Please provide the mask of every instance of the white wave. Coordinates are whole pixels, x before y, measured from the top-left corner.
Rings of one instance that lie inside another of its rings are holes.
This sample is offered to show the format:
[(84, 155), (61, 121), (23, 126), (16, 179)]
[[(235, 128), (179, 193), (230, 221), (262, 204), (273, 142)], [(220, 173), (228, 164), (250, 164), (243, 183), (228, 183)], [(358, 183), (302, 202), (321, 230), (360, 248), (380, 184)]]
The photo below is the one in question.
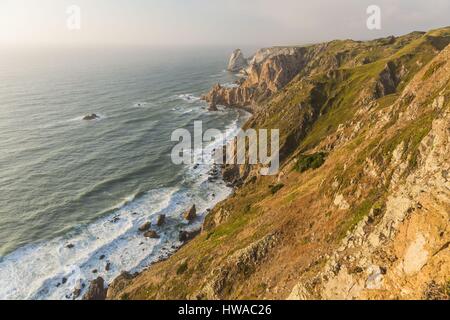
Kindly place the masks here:
[(226, 84), (225, 82), (222, 86), (226, 88), (235, 88), (239, 87), (239, 85), (235, 83), (227, 82)]
[(185, 94), (181, 94), (177, 96), (180, 99), (184, 101), (189, 103), (193, 103), (199, 101), (200, 99), (200, 97), (194, 95), (189, 93)]
[[(161, 189), (149, 193), (144, 197), (124, 206), (108, 216), (80, 229), (72, 234), (49, 241), (23, 247), (4, 257), (0, 263), (0, 299), (59, 299), (70, 298), (76, 283), (86, 283), (99, 275), (109, 282), (123, 270), (129, 270), (134, 268), (138, 262), (152, 254), (154, 246), (165, 238), (157, 240), (144, 239), (137, 231), (138, 226), (150, 216), (162, 210), (169, 202), (175, 190)], [(105, 272), (105, 266), (108, 261), (111, 265), (111, 271)], [(145, 242), (145, 249), (143, 252), (139, 244)], [(102, 255), (106, 255), (104, 260), (98, 259)], [(74, 248), (67, 248), (68, 244), (72, 244)], [(95, 269), (99, 270), (97, 274), (92, 273)]]
[[(89, 225), (79, 228), (78, 232), (46, 242), (25, 246), (4, 257), (0, 263), (0, 299), (72, 299), (75, 288), (85, 285), (79, 298), (84, 294), (90, 281), (101, 275), (108, 284), (123, 271), (140, 271), (152, 263), (167, 257), (183, 244), (178, 240), (180, 228), (193, 230), (200, 227), (206, 210), (227, 197), (230, 191), (222, 182), (210, 183), (207, 179), (207, 168), (205, 167), (191, 178), (188, 189), (163, 189), (152, 191), (138, 199), (133, 200), (133, 195), (125, 201), (129, 201), (111, 214)], [(147, 239), (137, 230), (145, 221), (154, 220), (157, 214), (165, 214), (167, 222), (162, 228), (157, 229), (161, 239)], [(195, 222), (189, 225), (182, 219), (182, 213), (192, 205), (196, 205), (199, 217)], [(106, 263), (110, 263), (110, 271), (105, 271)], [(68, 249), (69, 244), (74, 246)]]
[[(0, 299), (73, 299), (74, 288), (83, 288), (79, 298), (83, 296), (91, 280), (101, 275), (108, 284), (123, 271), (135, 272), (140, 271), (151, 264), (167, 257), (177, 250), (182, 244), (178, 239), (180, 229), (193, 230), (200, 227), (207, 210), (226, 198), (232, 190), (221, 181), (212, 182), (208, 178), (212, 166), (210, 162), (212, 150), (221, 146), (222, 141), (215, 141), (206, 146), (203, 154), (206, 159), (205, 163), (187, 168), (185, 178), (185, 186), (153, 190), (136, 199), (134, 194), (128, 197), (116, 206), (112, 213), (65, 236), (48, 241), (27, 245), (0, 259)], [(165, 214), (167, 222), (164, 226), (157, 229), (160, 239), (147, 239), (137, 230), (144, 222), (155, 219), (158, 214)], [(182, 217), (183, 212), (194, 203), (200, 217), (188, 225)], [(231, 139), (239, 128), (237, 119), (225, 130), (225, 141)], [(195, 150), (196, 156), (200, 155), (201, 150)], [(110, 271), (105, 270), (106, 264), (110, 265)]]
[(178, 106), (170, 109), (178, 114), (182, 115), (187, 114), (194, 112), (198, 112), (202, 110), (200, 106), (195, 106), (188, 108), (185, 106)]

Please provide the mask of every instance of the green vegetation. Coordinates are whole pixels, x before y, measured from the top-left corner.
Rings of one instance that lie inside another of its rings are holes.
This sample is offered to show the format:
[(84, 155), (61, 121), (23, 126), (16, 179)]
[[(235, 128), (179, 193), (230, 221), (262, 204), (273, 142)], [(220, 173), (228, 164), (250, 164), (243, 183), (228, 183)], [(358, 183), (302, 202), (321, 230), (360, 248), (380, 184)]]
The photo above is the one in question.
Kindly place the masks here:
[(270, 191), (272, 195), (276, 194), (278, 191), (284, 187), (284, 184), (280, 183), (273, 185), (269, 185)]
[(375, 210), (381, 213), (384, 208), (384, 201), (382, 196), (375, 190), (373, 190), (366, 199), (357, 206), (350, 211), (350, 218), (343, 223), (341, 229), (339, 238), (341, 239), (345, 237), (346, 233), (349, 231), (353, 231), (356, 226), (368, 215), (371, 209)]
[(295, 170), (302, 173), (310, 169), (316, 169), (322, 166), (325, 161), (326, 157), (326, 153), (322, 152), (318, 152), (310, 155), (301, 155), (297, 162), (295, 166)]
[(446, 293), (449, 298), (450, 298), (450, 280), (448, 280), (446, 286)]
[(185, 261), (181, 263), (177, 269), (176, 272), (177, 275), (180, 275), (186, 272), (188, 268), (188, 266), (187, 261)]
[(408, 166), (409, 169), (415, 168), (417, 164), (418, 150), (419, 144), (431, 129), (432, 123), (434, 116), (433, 112), (429, 112), (402, 129), (394, 136), (381, 144), (378, 148), (373, 148), (371, 156), (379, 159), (382, 161), (390, 161), (392, 153), (401, 142), (405, 142), (405, 155), (410, 155)]
[(444, 65), (445, 65), (446, 61), (434, 61), (426, 72), (423, 77), (423, 80), (425, 80), (431, 77), (438, 69)]

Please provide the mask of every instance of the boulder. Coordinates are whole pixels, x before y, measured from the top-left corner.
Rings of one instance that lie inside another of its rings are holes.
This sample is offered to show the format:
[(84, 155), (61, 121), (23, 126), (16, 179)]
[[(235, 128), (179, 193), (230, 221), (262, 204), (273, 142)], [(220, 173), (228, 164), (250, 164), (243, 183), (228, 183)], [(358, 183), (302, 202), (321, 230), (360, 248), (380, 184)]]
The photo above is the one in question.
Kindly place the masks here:
[(190, 222), (194, 220), (197, 217), (196, 212), (196, 207), (194, 204), (189, 210), (184, 213), (183, 217)]
[(72, 295), (72, 299), (74, 300), (80, 297), (81, 293), (85, 286), (85, 284), (80, 281), (82, 280), (78, 280), (75, 285)]
[(114, 216), (112, 220), (109, 221), (112, 223), (117, 223), (120, 219), (120, 217), (116, 216), (115, 217)]
[(86, 293), (83, 297), (83, 300), (105, 300), (107, 291), (103, 277), (99, 277), (92, 281), (91, 281), (90, 285)]
[(157, 239), (159, 238), (159, 236), (156, 231), (152, 230), (151, 230), (144, 232), (144, 237), (148, 238)]
[(234, 50), (230, 58), (228, 65), (227, 70), (233, 72), (238, 72), (240, 71), (247, 66), (247, 61), (244, 56), (241, 50), (239, 49), (235, 49), (237, 50)]
[(160, 216), (159, 214), (156, 221), (156, 225), (158, 226), (162, 226), (165, 222), (165, 216), (164, 214), (160, 214)]
[(145, 222), (145, 223), (141, 225), (138, 229), (140, 232), (144, 232), (150, 229), (151, 223), (149, 222)]
[(233, 183), (238, 180), (240, 179), (240, 175), (239, 166), (237, 165), (226, 165), (222, 170), (222, 177), (225, 182), (229, 183)]
[(94, 120), (99, 118), (99, 116), (94, 113), (86, 115), (83, 118), (83, 120), (90, 121), (90, 120)]
[(209, 104), (208, 109), (208, 111), (218, 111), (217, 105), (215, 104), (211, 104), (213, 103)]
[(179, 241), (183, 242), (187, 242), (187, 241), (191, 240), (200, 233), (201, 230), (199, 229), (200, 230), (190, 231), (186, 231), (184, 230), (180, 231), (179, 236)]
[(81, 288), (75, 288), (73, 292), (73, 299), (76, 299), (80, 296), (81, 292)]

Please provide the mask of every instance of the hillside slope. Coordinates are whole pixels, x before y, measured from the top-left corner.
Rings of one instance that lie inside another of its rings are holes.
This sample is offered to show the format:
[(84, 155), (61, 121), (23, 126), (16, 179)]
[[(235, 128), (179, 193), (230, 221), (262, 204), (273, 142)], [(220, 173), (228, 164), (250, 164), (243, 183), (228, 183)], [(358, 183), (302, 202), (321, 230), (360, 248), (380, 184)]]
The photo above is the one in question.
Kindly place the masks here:
[(281, 50), (279, 54), (268, 55), (246, 69), (248, 77), (236, 88), (215, 87), (204, 97), (209, 103), (250, 108), (255, 113), (244, 128), (280, 128), (281, 168), (277, 177), (262, 177), (253, 166), (226, 167), (223, 172), (239, 185), (232, 196), (215, 207), (206, 218), (202, 232), (166, 261), (159, 262), (137, 276), (122, 275), (108, 288), (108, 298), (113, 299), (287, 299), (445, 299), (449, 297), (450, 273), (450, 176), (450, 27), (424, 33), (416, 32), (398, 38), (392, 37), (365, 42), (347, 40)]

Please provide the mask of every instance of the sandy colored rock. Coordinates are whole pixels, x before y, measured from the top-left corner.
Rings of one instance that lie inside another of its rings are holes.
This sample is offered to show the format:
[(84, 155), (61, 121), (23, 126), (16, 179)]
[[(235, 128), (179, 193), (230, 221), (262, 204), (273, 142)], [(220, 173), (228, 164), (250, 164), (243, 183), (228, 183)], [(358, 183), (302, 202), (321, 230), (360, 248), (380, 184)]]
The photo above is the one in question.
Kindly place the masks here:
[(234, 50), (230, 58), (228, 65), (227, 70), (233, 72), (237, 72), (247, 66), (247, 62), (241, 50), (239, 49), (235, 49), (237, 50)]

